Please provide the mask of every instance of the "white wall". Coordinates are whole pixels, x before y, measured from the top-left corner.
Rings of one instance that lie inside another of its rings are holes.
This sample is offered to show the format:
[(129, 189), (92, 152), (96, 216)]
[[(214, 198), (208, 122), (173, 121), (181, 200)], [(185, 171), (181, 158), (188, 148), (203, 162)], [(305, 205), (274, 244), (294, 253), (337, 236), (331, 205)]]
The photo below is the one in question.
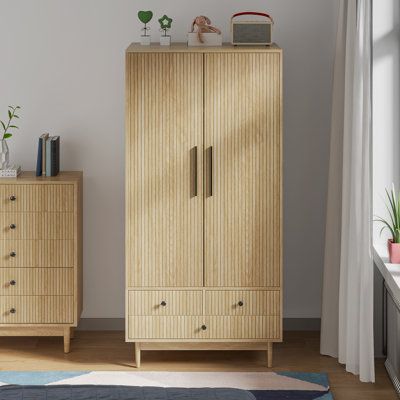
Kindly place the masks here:
[[(337, 0), (247, 0), (237, 1), (223, 0), (147, 1), (106, 0), (0, 0), (0, 114), (4, 115), (8, 103), (23, 106), (20, 132), (10, 143), (12, 158), (27, 170), (35, 167), (37, 137), (45, 131), (62, 136), (62, 169), (83, 169), (85, 175), (84, 226), (84, 317), (122, 317), (124, 313), (124, 57), (124, 50), (130, 42), (138, 40), (141, 30), (135, 14), (140, 9), (152, 9), (157, 17), (165, 13), (175, 19), (172, 33), (174, 41), (182, 41), (193, 17), (200, 14), (208, 15), (214, 24), (222, 28), (225, 40), (229, 39), (229, 18), (234, 12), (249, 9), (270, 11), (275, 18), (275, 39), (284, 49), (285, 120), (284, 153), (285, 317), (320, 317), (321, 274), (322, 272), (330, 114), (332, 64), (336, 25)], [(159, 34), (154, 21), (151, 25), (153, 35)]]
[[(386, 199), (385, 188), (390, 189), (393, 182), (396, 190), (400, 190), (400, 111), (400, 11), (399, 0), (380, 0), (374, 2), (373, 16), (374, 20), (374, 70), (373, 83), (374, 87), (373, 100), (374, 113), (373, 150), (373, 161), (374, 165), (373, 178), (374, 192), (373, 196), (374, 208), (374, 214), (385, 217), (387, 216), (385, 205)], [(385, 242), (389, 236), (388, 231), (379, 236), (381, 224), (374, 223), (374, 242)]]

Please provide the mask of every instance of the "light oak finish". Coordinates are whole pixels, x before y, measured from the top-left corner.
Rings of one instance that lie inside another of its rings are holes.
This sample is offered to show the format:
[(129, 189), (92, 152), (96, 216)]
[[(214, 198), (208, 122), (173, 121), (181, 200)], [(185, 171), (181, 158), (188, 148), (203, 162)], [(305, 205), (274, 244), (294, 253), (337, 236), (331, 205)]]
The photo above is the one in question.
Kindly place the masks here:
[[(184, 344), (176, 343), (167, 344), (155, 343), (149, 344), (157, 351), (153, 351), (144, 343), (139, 343), (143, 351), (143, 362), (141, 367), (142, 371), (227, 371), (257, 372), (268, 371), (320, 372), (327, 373), (334, 400), (394, 400), (398, 399), (383, 364), (384, 359), (376, 359), (376, 384), (361, 383), (358, 377), (346, 371), (334, 358), (323, 356), (319, 353), (319, 332), (284, 332), (285, 342), (274, 344), (274, 366), (272, 370), (266, 366), (265, 344), (260, 348), (251, 349), (260, 351), (206, 351), (204, 344), (200, 343), (204, 348), (200, 351), (187, 351), (192, 348), (196, 350), (198, 343), (189, 343), (190, 348), (186, 347), (186, 351), (164, 351), (180, 346), (179, 350), (183, 350)], [(124, 342), (124, 332), (112, 331), (103, 332), (83, 331), (76, 331), (76, 337), (73, 341), (73, 351), (66, 355), (58, 350), (62, 343), (61, 339), (57, 337), (0, 337), (0, 370), (43, 371), (49, 370), (58, 371), (130, 371), (134, 365), (132, 345)], [(210, 343), (210, 348), (215, 349), (214, 344)]]
[(246, 48), (227, 45), (216, 48), (190, 48), (182, 44), (175, 44), (169, 47), (132, 45), (127, 49), (126, 63), (126, 341), (135, 342), (135, 356), (140, 366), (140, 352), (147, 347), (142, 343), (166, 343), (171, 346), (182, 344), (197, 346), (213, 343), (221, 348), (229, 343), (245, 346), (254, 342), (266, 351), (268, 363), (272, 363), (272, 343), (282, 340), (282, 52), (277, 46)]
[(82, 310), (82, 172), (62, 172), (56, 177), (35, 177), (34, 172), (25, 172), (15, 179), (0, 179), (0, 336), (27, 336), (31, 335), (46, 336), (64, 336), (64, 352), (70, 352), (71, 327), (77, 326)]
[[(202, 228), (203, 210), (201, 170), (202, 170), (202, 128), (203, 113), (202, 54), (172, 54), (132, 54), (127, 57), (127, 115), (126, 158), (127, 162), (126, 177), (126, 246), (127, 280), (128, 286), (141, 286), (145, 287), (158, 286), (170, 287), (179, 286), (203, 286), (203, 263)], [(192, 196), (191, 152), (196, 146), (200, 147), (197, 160), (198, 166), (198, 190), (196, 198)]]
[(56, 240), (52, 239), (42, 240), (0, 240), (0, 268), (74, 268), (74, 240)]

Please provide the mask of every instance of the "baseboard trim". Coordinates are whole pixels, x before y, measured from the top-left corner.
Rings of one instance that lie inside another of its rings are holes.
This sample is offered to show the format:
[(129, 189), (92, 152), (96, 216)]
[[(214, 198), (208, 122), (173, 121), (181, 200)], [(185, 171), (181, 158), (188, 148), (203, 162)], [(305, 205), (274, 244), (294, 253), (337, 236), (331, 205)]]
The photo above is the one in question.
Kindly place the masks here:
[[(82, 318), (77, 329), (84, 331), (120, 331), (125, 329), (125, 318)], [(321, 322), (320, 318), (283, 318), (283, 329), (286, 331), (320, 331)]]

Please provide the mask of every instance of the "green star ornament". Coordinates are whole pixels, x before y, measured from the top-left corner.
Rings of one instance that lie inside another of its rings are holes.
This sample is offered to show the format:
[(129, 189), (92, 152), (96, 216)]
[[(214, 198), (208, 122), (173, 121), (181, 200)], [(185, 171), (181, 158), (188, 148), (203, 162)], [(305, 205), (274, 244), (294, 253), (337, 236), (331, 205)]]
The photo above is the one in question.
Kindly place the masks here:
[(158, 21), (160, 23), (161, 29), (165, 29), (163, 30), (169, 29), (171, 28), (173, 19), (168, 17), (167, 15), (163, 15)]

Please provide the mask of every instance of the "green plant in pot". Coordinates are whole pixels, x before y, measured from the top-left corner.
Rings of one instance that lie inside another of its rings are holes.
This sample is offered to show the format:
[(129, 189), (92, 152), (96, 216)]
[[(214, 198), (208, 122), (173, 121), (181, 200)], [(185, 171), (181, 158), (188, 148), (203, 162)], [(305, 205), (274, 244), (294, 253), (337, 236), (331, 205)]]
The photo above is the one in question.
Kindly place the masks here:
[(18, 110), (22, 107), (18, 106), (8, 106), (8, 120), (4, 121), (0, 120), (0, 169), (7, 169), (9, 166), (9, 150), (7, 142), (7, 139), (11, 138), (13, 134), (11, 132), (15, 129), (19, 128), (14, 124), (14, 120), (20, 118), (17, 114)]
[(386, 189), (386, 193), (388, 202), (386, 205), (388, 212), (389, 216), (388, 220), (381, 217), (378, 217), (374, 220), (383, 224), (384, 225), (381, 230), (380, 233), (386, 229), (389, 230), (392, 237), (388, 241), (388, 245), (389, 257), (390, 263), (400, 264), (400, 196), (396, 196), (396, 194), (393, 186), (390, 192)]

